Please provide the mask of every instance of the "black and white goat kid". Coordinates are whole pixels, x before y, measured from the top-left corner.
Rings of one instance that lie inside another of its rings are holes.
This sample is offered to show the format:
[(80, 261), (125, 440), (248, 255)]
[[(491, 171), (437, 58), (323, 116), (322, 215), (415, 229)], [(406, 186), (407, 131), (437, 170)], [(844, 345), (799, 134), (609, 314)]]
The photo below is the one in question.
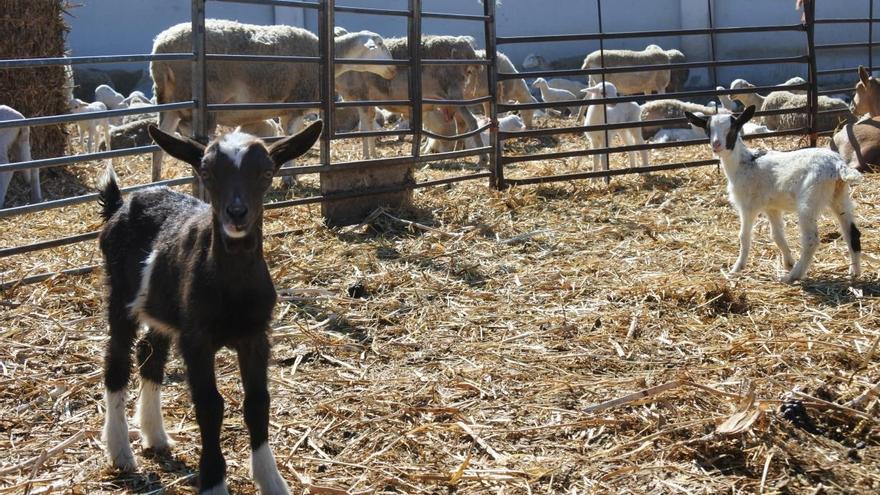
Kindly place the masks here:
[(105, 357), (106, 414), (103, 432), (109, 461), (120, 470), (132, 470), (137, 467), (129, 442), (125, 397), (131, 369), (131, 351), (140, 323), (149, 328), (137, 345), (137, 363), (142, 381), (138, 407), (143, 447), (161, 450), (170, 448), (161, 413), (160, 389), (171, 341), (176, 340), (184, 362), (201, 436), (199, 483), (201, 493), (226, 493), (225, 462), (220, 446), (224, 402), (216, 386), (215, 355), (222, 346), (236, 350), (244, 391), (244, 417), (250, 436), (252, 474), (262, 494), (288, 494), (288, 487), (279, 474), (268, 442), (269, 404), (267, 368), (270, 352), (268, 332), (276, 294), (262, 251), (263, 197), (280, 165), (305, 153), (321, 135), (322, 123), (318, 121), (300, 133), (267, 146), (254, 136), (241, 133), (226, 134), (206, 146), (191, 140), (178, 138), (151, 126), (149, 132), (156, 143), (169, 154), (191, 165), (205, 184), (212, 205), (160, 186), (136, 192), (123, 201), (115, 173), (109, 168), (98, 184), (105, 224), (99, 239), (105, 263), (110, 338)]
[[(710, 118), (685, 112), (690, 123), (706, 131), (713, 153), (719, 157), (728, 182), (728, 191), (731, 203), (738, 212), (741, 220), (739, 257), (730, 271), (739, 273), (746, 265), (751, 245), (753, 225), (758, 215), (763, 212), (769, 219), (772, 237), (781, 252), (784, 266), (789, 271), (782, 280), (788, 283), (804, 278), (819, 243), (817, 218), (826, 208), (834, 215), (849, 249), (851, 260), (849, 274), (853, 277), (860, 276), (860, 231), (856, 228), (849, 186), (862, 180), (861, 174), (850, 168), (837, 153), (827, 149), (810, 148), (787, 152), (757, 152), (746, 147), (740, 136), (743, 127), (755, 114), (755, 106), (750, 106), (740, 115), (715, 115)], [(801, 240), (801, 257), (795, 264), (784, 234), (783, 212), (791, 211), (797, 214)]]

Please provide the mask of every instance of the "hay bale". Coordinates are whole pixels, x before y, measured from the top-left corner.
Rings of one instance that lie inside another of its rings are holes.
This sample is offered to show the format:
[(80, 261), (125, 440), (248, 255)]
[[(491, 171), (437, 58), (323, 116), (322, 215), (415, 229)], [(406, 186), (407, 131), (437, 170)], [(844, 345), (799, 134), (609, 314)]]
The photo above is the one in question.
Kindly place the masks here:
[[(65, 56), (65, 34), (69, 30), (63, 18), (69, 5), (67, 0), (8, 0), (3, 3), (3, 9), (0, 16), (0, 59), (47, 57)], [(67, 72), (63, 66), (0, 70), (0, 103), (12, 106), (27, 117), (47, 116), (68, 113), (69, 90)], [(32, 155), (35, 159), (59, 156), (64, 154), (67, 141), (67, 133), (64, 125), (34, 127), (31, 132)]]

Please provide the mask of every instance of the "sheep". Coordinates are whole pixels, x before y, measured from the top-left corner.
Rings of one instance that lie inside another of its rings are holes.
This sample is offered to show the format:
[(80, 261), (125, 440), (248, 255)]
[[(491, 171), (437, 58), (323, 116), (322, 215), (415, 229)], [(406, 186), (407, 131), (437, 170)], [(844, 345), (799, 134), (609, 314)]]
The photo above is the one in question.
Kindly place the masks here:
[[(159, 120), (159, 112), (152, 112), (154, 113), (149, 113), (126, 115), (122, 117), (122, 125), (128, 124), (139, 120), (148, 119), (155, 121)], [(153, 106), (153, 103), (149, 102), (143, 102), (139, 99), (133, 99), (129, 107), (130, 108), (145, 108)]]
[(582, 90), (586, 89), (588, 86), (581, 82), (565, 78), (554, 78), (547, 81), (548, 85), (552, 88), (563, 89), (570, 92), (575, 96), (582, 94)]
[[(454, 134), (455, 129), (454, 123), (446, 120), (442, 112), (435, 110), (425, 114), (423, 125), (426, 129), (436, 134), (443, 135), (447, 135)], [(499, 131), (504, 132), (512, 132), (523, 131), (527, 129), (524, 119), (518, 115), (514, 114), (509, 114), (498, 118)], [(422, 148), (422, 154), (448, 152), (454, 150), (454, 146), (451, 141), (435, 139), (429, 136)], [(489, 142), (489, 131), (488, 129), (480, 133), (484, 144)], [(489, 120), (484, 117), (478, 121), (478, 126), (483, 127)]]
[(244, 420), (250, 435), (251, 471), (261, 494), (290, 494), (287, 485), (279, 474), (268, 440), (270, 400), (267, 383), (267, 367), (270, 357), (269, 330), (276, 294), (262, 251), (263, 199), (280, 165), (305, 153), (318, 138), (322, 127), (320, 120), (299, 133), (267, 146), (257, 137), (231, 132), (205, 146), (190, 139), (179, 138), (151, 126), (148, 131), (157, 144), (172, 156), (189, 164), (205, 183), (210, 205), (166, 187), (154, 187), (134, 192), (124, 201), (115, 175), (109, 166), (98, 182), (99, 200), (104, 225), (98, 239), (104, 262), (107, 312), (110, 337), (105, 354), (104, 377), (106, 406), (103, 433), (108, 461), (117, 469), (130, 472), (138, 467), (131, 449), (126, 413), (126, 393), (131, 371), (131, 350), (141, 323), (149, 329), (135, 347), (141, 384), (137, 410), (143, 447), (163, 452), (171, 447), (161, 413), (161, 385), (171, 342), (175, 341), (181, 351), (202, 440), (198, 474), (200, 493), (226, 493), (225, 464), (220, 444), (224, 402), (216, 387), (214, 355), (224, 346), (236, 350), (244, 391)]
[[(104, 103), (108, 110), (113, 110), (127, 108), (128, 106), (125, 101), (125, 97), (121, 94), (117, 92), (111, 87), (105, 84), (101, 84), (95, 88), (94, 95), (94, 101)], [(113, 117), (108, 119), (111, 125), (119, 125), (123, 123), (123, 117)]]
[[(604, 50), (604, 57), (599, 49), (585, 56), (581, 69), (597, 69), (602, 68), (603, 58), (605, 68), (651, 65), (662, 65), (670, 63), (670, 57), (665, 51), (656, 49), (656, 45), (642, 51), (622, 50)], [(604, 80), (615, 85), (619, 93), (624, 95), (657, 92), (663, 95), (670, 83), (671, 76), (669, 68), (661, 70), (606, 74)], [(589, 82), (592, 87), (603, 80), (601, 75), (590, 75)]]
[[(537, 78), (532, 85), (539, 90), (543, 101), (548, 103), (564, 101), (576, 101), (578, 98), (572, 93), (564, 89), (550, 87), (546, 80), (543, 78)], [(577, 107), (572, 107), (568, 109), (572, 115), (577, 113)]]
[(854, 124), (848, 124), (834, 135), (830, 145), (830, 149), (839, 153), (849, 166), (861, 172), (869, 172), (876, 171), (880, 165), (880, 117), (869, 117), (861, 120)]
[[(639, 105), (634, 102), (624, 102), (611, 105), (591, 105), (587, 111), (584, 126), (593, 126), (605, 124), (637, 123), (641, 121), (641, 111)], [(615, 134), (627, 145), (644, 145), (644, 141), (641, 130), (637, 127), (607, 131), (608, 140), (606, 143), (606, 131), (588, 131), (585, 135), (589, 141), (591, 149), (599, 149), (611, 147)], [(617, 90), (611, 82), (604, 82), (583, 90), (589, 99), (614, 98), (618, 96)], [(601, 170), (605, 171), (609, 170), (608, 161), (608, 153), (603, 153), (601, 158), (597, 155), (593, 155), (593, 172), (597, 171), (601, 161)], [(648, 150), (639, 150), (643, 168), (649, 165)], [(629, 158), (631, 168), (636, 167), (635, 151), (629, 151)]]
[[(270, 64), (259, 62), (218, 61), (207, 65), (206, 75), (208, 94), (212, 103), (290, 102), (315, 101), (319, 99), (319, 73), (317, 65), (309, 63)], [(318, 37), (303, 28), (282, 25), (262, 26), (222, 20), (208, 19), (206, 23), (206, 50), (211, 53), (239, 53), (265, 55), (318, 56)], [(152, 61), (150, 71), (154, 84), (153, 91), (159, 104), (190, 100), (191, 96), (191, 74), (192, 64), (188, 61)], [(213, 112), (208, 115), (208, 128), (211, 133), (216, 125), (235, 126), (280, 117), (280, 122), (286, 133), (292, 133), (300, 128), (306, 114), (315, 110), (298, 108), (282, 110), (260, 110)], [(381, 36), (366, 30), (344, 35), (334, 39), (336, 57), (391, 60), (391, 55)], [(153, 54), (191, 51), (191, 23), (182, 23), (167, 29), (157, 35), (152, 50)], [(392, 78), (398, 71), (392, 66), (336, 64), (335, 77), (351, 72), (365, 72), (377, 75), (381, 79)], [(193, 111), (186, 109), (160, 113), (159, 123), (162, 130), (172, 133), (180, 124), (186, 132)], [(153, 180), (161, 177), (162, 151), (153, 154)]]
[[(0, 129), (0, 165), (5, 165), (10, 163), (31, 161), (30, 130), (27, 126)], [(40, 168), (32, 168), (23, 171), (31, 187), (31, 202), (42, 202), (42, 196), (40, 184)], [(21, 120), (26, 118), (20, 112), (8, 106), (0, 105), (0, 121)], [(0, 209), (4, 206), (6, 193), (14, 172), (0, 172)]]
[[(109, 147), (111, 142), (110, 135), (110, 124), (108, 118), (105, 117), (88, 120), (76, 121), (79, 143), (83, 148), (83, 136), (87, 133), (87, 144), (84, 149), (90, 153), (99, 146), (98, 137), (98, 130), (102, 131), (105, 145)], [(105, 104), (101, 102), (88, 103), (76, 98), (70, 102), (72, 114), (103, 112), (108, 110)]]
[[(727, 109), (732, 111), (735, 110), (733, 106), (733, 100), (740, 100), (744, 105), (749, 106), (753, 105), (760, 109), (763, 104), (763, 97), (754, 92), (725, 96), (727, 97), (721, 100)], [(731, 82), (730, 89), (735, 90), (755, 88), (755, 86), (744, 79), (737, 79)]]
[(876, 117), (880, 116), (880, 81), (870, 75), (863, 66), (859, 66), (858, 72), (859, 80), (855, 87), (853, 99), (853, 110), (856, 116), (860, 117), (866, 115), (870, 117)]
[[(409, 99), (408, 73), (400, 70), (395, 78), (386, 81), (372, 74), (344, 74), (336, 79), (336, 91), (347, 101)], [(422, 99), (464, 99), (470, 78), (474, 76), (474, 66), (462, 65), (441, 66), (437, 65), (427, 65), (422, 67)], [(421, 41), (421, 56), (427, 59), (445, 59), (476, 60), (477, 56), (473, 47), (473, 38), (465, 36), (424, 36)], [(455, 119), (459, 134), (476, 129), (476, 119), (467, 107), (427, 104), (422, 104), (423, 114), (439, 108), (450, 119)], [(386, 45), (397, 60), (409, 57), (407, 38), (386, 39)], [(372, 131), (377, 107), (358, 107), (360, 116), (359, 131)], [(363, 158), (375, 158), (375, 137), (364, 137), (363, 142)], [(411, 111), (409, 106), (383, 105), (383, 109), (409, 117)], [(486, 155), (480, 157), (480, 164), (488, 163)]]
[[(716, 113), (716, 109), (714, 108), (694, 103), (670, 99), (649, 101), (641, 105), (641, 120), (646, 122), (649, 121), (671, 119), (684, 119), (686, 110), (695, 113), (701, 113), (705, 115), (712, 115)], [(667, 123), (657, 125), (647, 126), (642, 128), (643, 138), (648, 139), (655, 135), (662, 128), (689, 128), (688, 123), (674, 124)], [(726, 110), (718, 110), (722, 113), (730, 113)]]
[[(789, 86), (802, 85), (808, 82), (802, 77), (797, 76), (790, 79), (783, 83), (783, 86)], [(802, 95), (806, 95), (808, 93), (807, 90), (791, 90), (790, 92), (794, 94)]]
[[(519, 103), (538, 103), (532, 95), (527, 84), (524, 79), (509, 79), (498, 82), (496, 98), (498, 103), (506, 103), (512, 101)], [(467, 98), (472, 99), (488, 94), (485, 73), (485, 66), (478, 66), (468, 88)], [(498, 74), (517, 74), (518, 72), (508, 57), (500, 52), (496, 52), (496, 62)], [(534, 110), (524, 110), (519, 112), (527, 127), (532, 127)], [(485, 59), (485, 50), (476, 50), (475, 52), (478, 58)], [(483, 115), (489, 115), (489, 103), (485, 102), (483, 106)]]
[[(846, 103), (840, 99), (823, 96), (818, 97), (818, 132), (837, 129), (841, 121), (851, 122), (855, 120)], [(808, 95), (796, 95), (786, 91), (773, 91), (765, 98), (758, 96), (758, 99), (762, 101), (761, 111), (765, 111), (800, 108), (808, 106)], [(805, 113), (792, 114), (770, 115), (763, 116), (763, 124), (773, 130), (783, 130), (809, 127), (809, 116)], [(826, 114), (820, 113), (829, 110), (840, 110), (840, 112)]]
[[(787, 152), (759, 152), (745, 147), (740, 135), (741, 129), (754, 115), (756, 107), (751, 105), (740, 115), (719, 115), (707, 118), (689, 112), (685, 115), (692, 124), (705, 130), (713, 153), (720, 158), (728, 183), (729, 197), (741, 220), (739, 257), (731, 269), (733, 273), (741, 272), (746, 266), (752, 239), (752, 229), (758, 215), (763, 212), (770, 221), (772, 237), (782, 253), (783, 266), (790, 270), (782, 279), (786, 284), (802, 279), (806, 274), (819, 243), (817, 216), (828, 208), (836, 217), (843, 237), (847, 243), (851, 259), (849, 273), (854, 278), (860, 276), (860, 233), (855, 223), (849, 185), (859, 182), (862, 177), (860, 173), (849, 168), (839, 155), (830, 150), (813, 148)], [(797, 211), (802, 251), (800, 259), (795, 264), (785, 239), (782, 212)]]
[(135, 103), (148, 104), (154, 103), (141, 91), (136, 90), (123, 100), (124, 106), (128, 107)]
[[(689, 78), (690, 72), (689, 68), (681, 68), (677, 69), (671, 69), (670, 76), (670, 82), (666, 89), (666, 92), (678, 92), (683, 90), (686, 83)], [(669, 62), (675, 64), (684, 63), (688, 62), (686, 56), (680, 51), (676, 49), (665, 50), (657, 45), (648, 45), (645, 50), (658, 50), (664, 52), (669, 58)]]
[(705, 135), (703, 131), (691, 127), (686, 129), (682, 128), (662, 128), (653, 136), (652, 141), (655, 143), (663, 143), (672, 142), (687, 141), (703, 139)]
[(335, 26), (334, 29), (334, 36), (337, 37), (349, 34), (348, 30), (340, 26)]

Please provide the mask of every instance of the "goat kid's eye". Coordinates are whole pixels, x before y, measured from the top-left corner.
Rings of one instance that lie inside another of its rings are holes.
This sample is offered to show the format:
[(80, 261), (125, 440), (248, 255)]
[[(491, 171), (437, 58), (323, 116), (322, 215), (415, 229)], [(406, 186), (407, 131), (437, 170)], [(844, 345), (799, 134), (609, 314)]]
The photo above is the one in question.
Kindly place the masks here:
[(274, 171), (267, 171), (263, 173), (263, 178), (267, 180), (272, 180), (275, 174)]

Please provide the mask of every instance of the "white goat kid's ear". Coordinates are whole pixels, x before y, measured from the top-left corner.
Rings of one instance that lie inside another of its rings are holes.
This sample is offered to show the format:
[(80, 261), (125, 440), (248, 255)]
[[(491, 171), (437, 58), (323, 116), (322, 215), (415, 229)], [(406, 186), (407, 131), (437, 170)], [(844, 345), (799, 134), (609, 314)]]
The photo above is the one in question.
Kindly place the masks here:
[(319, 138), (323, 127), (323, 122), (318, 120), (299, 133), (276, 142), (268, 147), (269, 154), (275, 164), (276, 170), (284, 163), (294, 159), (306, 153)]
[(179, 138), (160, 129), (154, 124), (148, 125), (148, 133), (157, 145), (170, 155), (193, 166), (197, 171), (200, 167), (205, 150), (205, 146), (198, 142), (188, 138)]

